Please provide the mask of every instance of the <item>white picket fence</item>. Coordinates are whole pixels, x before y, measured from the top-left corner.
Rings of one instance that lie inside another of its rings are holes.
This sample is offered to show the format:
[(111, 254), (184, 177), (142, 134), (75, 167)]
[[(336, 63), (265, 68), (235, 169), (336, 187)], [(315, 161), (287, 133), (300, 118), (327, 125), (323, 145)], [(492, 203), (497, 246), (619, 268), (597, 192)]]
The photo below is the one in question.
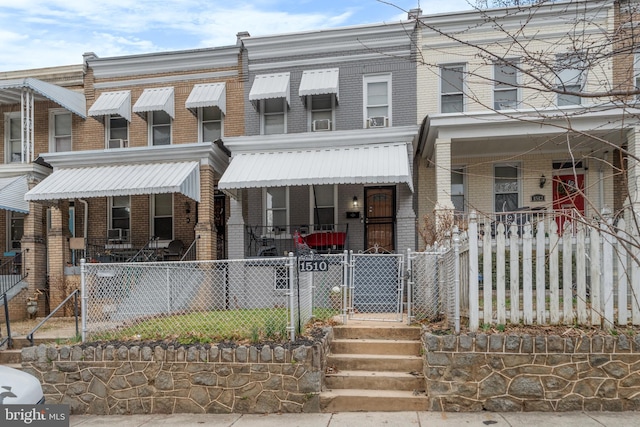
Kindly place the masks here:
[(636, 233), (629, 232), (621, 218), (614, 227), (612, 221), (590, 224), (565, 222), (565, 227), (572, 227), (572, 232), (559, 233), (555, 221), (541, 221), (518, 226), (513, 222), (507, 231), (502, 223), (493, 223), (494, 233), (478, 231), (490, 229), (489, 224), (481, 224), (473, 212), (469, 217), (467, 236), (469, 244), (468, 292), (461, 292), (461, 309), (468, 318), (470, 330), (475, 331), (483, 324), (517, 323), (547, 325), (566, 324), (591, 325), (609, 328), (615, 325), (640, 325), (640, 247)]

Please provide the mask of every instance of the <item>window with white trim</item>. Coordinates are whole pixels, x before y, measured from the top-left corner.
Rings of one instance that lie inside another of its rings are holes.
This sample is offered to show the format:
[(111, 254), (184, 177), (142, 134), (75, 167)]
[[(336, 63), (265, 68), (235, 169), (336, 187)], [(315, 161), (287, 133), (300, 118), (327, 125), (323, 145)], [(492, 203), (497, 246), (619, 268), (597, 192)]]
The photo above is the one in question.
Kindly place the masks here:
[(392, 116), (392, 78), (391, 74), (386, 74), (382, 75), (368, 75), (363, 77), (364, 128), (379, 127), (386, 127), (391, 126)]
[(311, 207), (310, 211), (311, 215), (310, 222), (313, 226), (313, 230), (333, 230), (334, 226), (337, 222), (337, 213), (335, 200), (337, 200), (337, 187), (334, 185), (315, 185), (310, 187), (310, 197)]
[(20, 112), (14, 112), (10, 113), (5, 113), (5, 163), (20, 163), (22, 155), (21, 126), (21, 117)]
[(494, 64), (494, 108), (497, 110), (514, 109), (518, 108), (518, 71), (516, 67), (510, 64), (499, 63), (501, 64)]
[(152, 200), (152, 235), (163, 241), (169, 241), (173, 240), (173, 195), (169, 193), (165, 193), (161, 194), (156, 194), (151, 196)]
[(335, 94), (323, 94), (319, 95), (311, 95), (307, 96), (307, 103), (309, 114), (309, 127), (310, 131), (326, 131), (334, 130), (334, 118), (335, 98)]
[(23, 213), (11, 211), (7, 211), (8, 213), (7, 217), (8, 219), (8, 227), (7, 234), (8, 238), (7, 251), (19, 251), (21, 248), (21, 240), (23, 236), (24, 230), (24, 222), (25, 214)]
[(466, 211), (465, 194), (465, 167), (453, 167), (451, 171), (451, 200), (454, 205), (455, 211), (462, 212)]
[(441, 113), (455, 113), (464, 111), (464, 76), (465, 66), (461, 64), (454, 65), (444, 65), (440, 67), (441, 81)]
[(498, 164), (494, 165), (494, 208), (495, 212), (501, 212), (512, 211), (518, 208), (521, 200), (520, 169), (520, 165), (516, 163), (512, 164)]
[(66, 110), (62, 109), (55, 109), (49, 111), (49, 152), (64, 152), (72, 150), (72, 114)]
[(150, 145), (156, 146), (165, 145), (171, 145), (171, 128), (172, 121), (171, 117), (167, 112), (160, 110), (156, 111), (148, 112), (149, 133), (150, 139)]
[[(577, 55), (565, 55), (557, 55), (556, 68), (556, 74), (557, 82), (556, 87), (558, 91), (578, 92), (582, 91), (586, 80), (586, 73), (584, 63)], [(581, 97), (578, 95), (559, 93), (557, 95), (557, 106), (581, 105)]]
[(268, 231), (277, 232), (286, 231), (286, 226), (288, 225), (289, 213), (289, 187), (269, 187), (263, 189), (264, 222)]
[(128, 147), (128, 132), (129, 122), (125, 118), (118, 115), (110, 115), (105, 117), (105, 130), (107, 138), (106, 144), (106, 148), (121, 148)]
[(199, 129), (199, 142), (212, 142), (221, 138), (223, 134), (223, 114), (219, 107), (213, 106), (208, 107), (201, 107), (198, 109)]
[(130, 196), (114, 196), (110, 198), (109, 226), (109, 230), (114, 230), (109, 237), (110, 240), (129, 241), (131, 218), (131, 205)]
[(286, 133), (287, 123), (287, 104), (285, 98), (273, 98), (269, 99), (260, 100), (261, 130), (261, 134), (265, 135), (274, 134), (282, 134)]

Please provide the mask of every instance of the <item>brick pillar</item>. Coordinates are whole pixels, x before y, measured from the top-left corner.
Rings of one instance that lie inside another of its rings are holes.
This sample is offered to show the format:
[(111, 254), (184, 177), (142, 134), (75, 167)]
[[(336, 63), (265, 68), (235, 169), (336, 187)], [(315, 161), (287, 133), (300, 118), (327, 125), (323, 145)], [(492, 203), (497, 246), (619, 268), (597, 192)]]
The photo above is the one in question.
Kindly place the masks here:
[(455, 208), (451, 200), (451, 140), (438, 138), (435, 142), (435, 156), (436, 199), (436, 205), (434, 210), (436, 223), (437, 235), (441, 235), (441, 227), (450, 227), (453, 223), (453, 212)]
[(200, 202), (198, 205), (198, 222), (195, 227), (195, 232), (197, 239), (197, 260), (216, 260), (217, 240), (216, 230), (214, 222), (214, 200), (215, 180), (214, 171), (212, 167), (208, 165), (201, 165), (200, 170)]
[[(29, 214), (25, 216), (23, 237), (21, 241), (22, 261), (27, 275), (26, 280), (28, 284), (28, 289), (25, 297), (34, 297), (37, 290), (46, 290), (47, 264), (47, 249), (45, 243), (45, 231), (43, 228), (43, 220), (44, 208), (42, 204), (29, 202)], [(45, 298), (42, 294), (38, 299), (38, 305), (39, 309), (37, 315), (40, 316), (45, 316)], [(27, 317), (26, 308), (26, 299), (21, 299), (25, 305), (17, 310), (20, 319)]]
[[(49, 285), (50, 307), (53, 311), (66, 297), (68, 293), (65, 282), (64, 269), (66, 262), (70, 260), (70, 256), (68, 238), (68, 210), (62, 209), (58, 206), (51, 208), (50, 222), (51, 221), (47, 242)], [(58, 311), (59, 316), (64, 315), (63, 311)]]

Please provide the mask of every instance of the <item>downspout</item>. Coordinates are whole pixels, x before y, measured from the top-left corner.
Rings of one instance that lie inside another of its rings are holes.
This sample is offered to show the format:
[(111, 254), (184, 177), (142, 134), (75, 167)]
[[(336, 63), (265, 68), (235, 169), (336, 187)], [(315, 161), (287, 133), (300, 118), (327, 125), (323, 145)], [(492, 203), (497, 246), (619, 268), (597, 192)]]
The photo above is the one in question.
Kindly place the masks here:
[(83, 214), (83, 237), (85, 242), (84, 247), (85, 247), (84, 254), (84, 258), (86, 259), (87, 246), (88, 242), (87, 238), (88, 228), (88, 203), (86, 200), (82, 199), (77, 199), (84, 205)]

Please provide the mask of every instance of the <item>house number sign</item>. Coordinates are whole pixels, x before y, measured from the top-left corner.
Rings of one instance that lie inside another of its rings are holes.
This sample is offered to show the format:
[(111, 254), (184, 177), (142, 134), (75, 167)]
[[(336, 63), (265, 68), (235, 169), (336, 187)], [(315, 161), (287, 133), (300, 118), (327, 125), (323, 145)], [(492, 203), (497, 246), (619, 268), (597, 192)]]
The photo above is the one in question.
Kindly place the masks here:
[(328, 262), (323, 259), (319, 259), (305, 260), (301, 259), (298, 264), (300, 272), (321, 272), (328, 271)]

